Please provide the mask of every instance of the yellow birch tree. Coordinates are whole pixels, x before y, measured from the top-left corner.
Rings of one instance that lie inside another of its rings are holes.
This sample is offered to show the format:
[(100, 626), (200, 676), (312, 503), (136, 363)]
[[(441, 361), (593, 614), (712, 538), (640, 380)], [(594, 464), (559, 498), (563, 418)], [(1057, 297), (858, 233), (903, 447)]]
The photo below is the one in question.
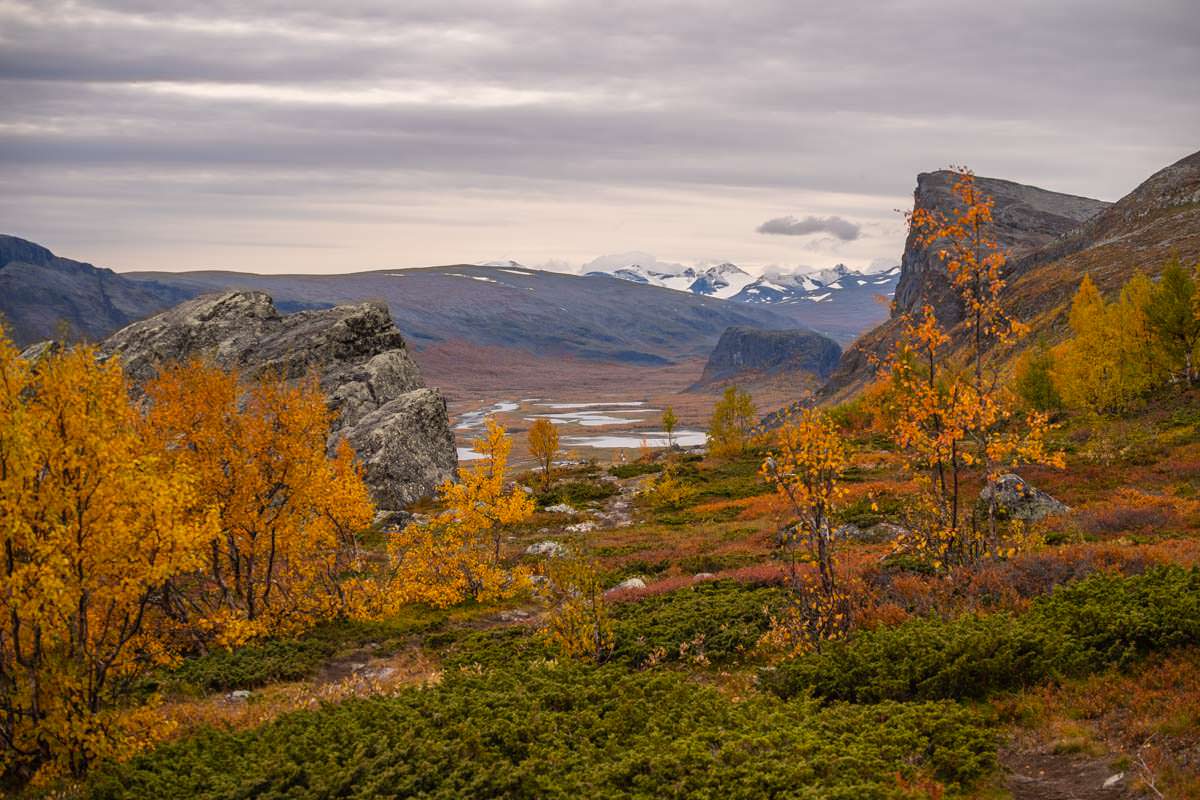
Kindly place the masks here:
[(484, 457), (461, 470), (459, 482), (446, 481), (437, 492), (444, 509), (427, 521), (411, 523), (390, 538), (389, 551), (393, 573), (386, 590), (385, 605), (389, 607), (417, 602), (445, 608), (471, 598), (483, 601), (509, 596), (528, 587), (529, 571), (523, 567), (507, 570), (502, 562), (501, 545), (506, 527), (524, 521), (533, 514), (534, 500), (518, 485), (506, 489), (507, 463), (512, 444), (502, 425), (488, 417), (485, 433), (473, 442), (473, 448)]
[(136, 727), (113, 709), (118, 687), (171, 657), (154, 628), (156, 605), (170, 580), (201, 567), (205, 544), (215, 536), (216, 517), (209, 512), (195, 472), (173, 467), (154, 441), (146, 440), (118, 360), (98, 361), (92, 348), (80, 347), (48, 355), (32, 369), (0, 335), (0, 542), (3, 564), (0, 568), (0, 772), (6, 781), (20, 783), (35, 775), (82, 774), (95, 759), (129, 754), (153, 733)]

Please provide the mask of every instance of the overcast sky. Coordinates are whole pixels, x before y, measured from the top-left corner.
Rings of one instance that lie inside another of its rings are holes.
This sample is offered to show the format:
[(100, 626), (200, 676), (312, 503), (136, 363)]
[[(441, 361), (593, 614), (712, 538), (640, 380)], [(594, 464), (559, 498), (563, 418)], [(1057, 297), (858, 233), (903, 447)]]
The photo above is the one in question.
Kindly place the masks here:
[(1195, 0), (1107, 0), (1000, 2), (739, 0), (735, 2), (424, 0), (245, 0), (88, 2), (0, 0), (0, 231), (39, 241), (60, 254), (119, 269), (231, 268), (266, 272), (332, 272), (513, 258), (527, 264), (575, 267), (601, 254), (635, 250), (680, 263), (730, 259), (757, 272), (771, 265), (825, 267), (840, 261), (857, 267), (897, 263), (904, 236), (899, 209), (909, 206), (916, 173), (957, 163), (985, 174), (1112, 201), (1156, 170), (1200, 148), (1200, 13)]

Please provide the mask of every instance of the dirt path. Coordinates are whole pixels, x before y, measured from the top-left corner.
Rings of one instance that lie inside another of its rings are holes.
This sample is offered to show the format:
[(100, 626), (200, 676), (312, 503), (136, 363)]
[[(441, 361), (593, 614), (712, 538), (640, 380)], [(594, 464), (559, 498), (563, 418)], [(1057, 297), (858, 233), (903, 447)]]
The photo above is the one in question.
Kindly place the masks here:
[(1110, 766), (1112, 758), (1077, 754), (1057, 753), (1048, 747), (1033, 747), (1011, 744), (1000, 751), (1001, 767), (1008, 773), (1006, 785), (1015, 800), (1157, 800), (1158, 794), (1138, 788), (1137, 775), (1131, 770), (1115, 770)]

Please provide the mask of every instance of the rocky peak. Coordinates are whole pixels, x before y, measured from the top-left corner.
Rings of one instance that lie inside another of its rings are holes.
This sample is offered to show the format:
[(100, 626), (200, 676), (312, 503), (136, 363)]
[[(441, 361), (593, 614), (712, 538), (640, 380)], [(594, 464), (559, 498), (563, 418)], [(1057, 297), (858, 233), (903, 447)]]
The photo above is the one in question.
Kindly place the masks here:
[(139, 384), (153, 377), (163, 363), (205, 357), (250, 379), (273, 373), (293, 380), (314, 372), (336, 416), (330, 441), (331, 451), (342, 437), (349, 442), (366, 466), (367, 481), (379, 506), (394, 510), (431, 493), (436, 485), (452, 475), (458, 461), (444, 403), (437, 390), (427, 389), (386, 306), (368, 303), (281, 315), (268, 295), (261, 292), (239, 291), (195, 298), (155, 316), (125, 327), (101, 343), (102, 355), (120, 355), (130, 378)]
[[(1035, 333), (1053, 338), (1066, 335), (1068, 309), (1083, 275), (1090, 275), (1102, 292), (1115, 295), (1138, 269), (1154, 276), (1170, 256), (1178, 256), (1187, 264), (1200, 259), (1200, 155), (1198, 151), (1157, 172), (1115, 204), (1051, 192), (996, 179), (976, 178), (981, 189), (995, 198), (996, 237), (1010, 252), (1002, 301), (1010, 314), (1034, 327)], [(947, 326), (957, 323), (962, 315), (941, 265), (933, 254), (914, 245), (911, 235), (905, 249), (893, 318), (863, 336), (848, 351), (820, 394), (822, 400), (843, 399), (865, 384), (873, 374), (872, 357), (886, 353), (900, 332), (899, 315), (929, 301)], [(951, 205), (952, 172), (921, 174), (914, 197), (915, 206), (945, 211)]]
[[(1013, 261), (1075, 230), (1109, 206), (1106, 202), (1042, 189), (1005, 180), (976, 176), (976, 184), (981, 191), (994, 199), (994, 235)], [(943, 265), (933, 249), (922, 247), (910, 232), (902, 256), (900, 277), (896, 289), (894, 315), (909, 313), (929, 302), (944, 324), (956, 324), (961, 318), (961, 311)], [(949, 214), (960, 205), (951, 190), (958, 176), (948, 169), (918, 175), (914, 198), (914, 208)]]
[(1128, 222), (1143, 218), (1157, 211), (1167, 210), (1200, 203), (1200, 150), (1155, 173), (1128, 195), (1116, 203), (1105, 216), (1119, 216)]

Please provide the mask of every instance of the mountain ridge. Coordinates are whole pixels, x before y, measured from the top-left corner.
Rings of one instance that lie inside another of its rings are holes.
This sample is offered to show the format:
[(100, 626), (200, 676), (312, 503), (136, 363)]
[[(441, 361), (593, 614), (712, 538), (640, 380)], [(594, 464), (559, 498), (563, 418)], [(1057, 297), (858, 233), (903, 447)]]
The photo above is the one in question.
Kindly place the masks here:
[(186, 299), (186, 293), (158, 282), (134, 281), (112, 270), (58, 256), (42, 245), (14, 236), (0, 234), (0, 311), (8, 334), (19, 347), (46, 339), (61, 338), (65, 323), (67, 337), (97, 340), (121, 327)]
[(426, 344), (460, 339), (481, 345), (515, 347), (547, 354), (647, 365), (671, 363), (681, 357), (706, 356), (725, 328), (737, 324), (766, 328), (796, 327), (788, 316), (735, 303), (632, 283), (518, 267), (499, 267), (459, 264), (425, 268), (381, 270), (335, 275), (260, 275), (223, 271), (125, 273), (130, 279), (169, 283), (196, 293), (236, 289), (264, 290), (279, 301), (338, 304), (374, 300), (384, 301), (411, 344), (418, 350)]
[(793, 320), (798, 325), (828, 335), (845, 347), (888, 316), (887, 305), (896, 289), (900, 274), (899, 266), (877, 271), (853, 270), (841, 264), (822, 270), (753, 276), (728, 261), (707, 268), (667, 265), (654, 261), (656, 265), (678, 267), (673, 271), (647, 268), (640, 262), (654, 258), (642, 252), (603, 257), (596, 261), (610, 264), (607, 268), (587, 271), (585, 275), (651, 285), (682, 292), (715, 296), (734, 302), (768, 306)]

